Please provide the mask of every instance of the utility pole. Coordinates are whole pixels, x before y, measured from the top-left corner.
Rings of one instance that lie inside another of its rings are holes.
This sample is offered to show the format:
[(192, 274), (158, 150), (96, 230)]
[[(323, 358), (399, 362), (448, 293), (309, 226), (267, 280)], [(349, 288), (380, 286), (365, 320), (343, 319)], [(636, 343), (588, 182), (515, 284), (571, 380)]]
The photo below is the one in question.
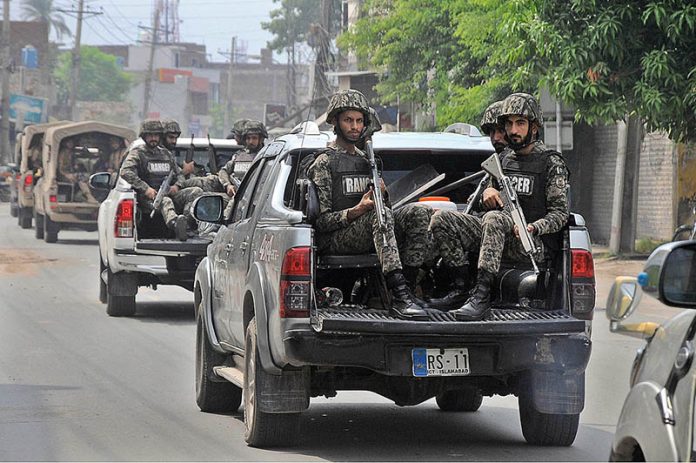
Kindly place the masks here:
[(144, 91), (143, 106), (141, 116), (142, 119), (146, 119), (149, 113), (149, 109), (151, 94), (151, 89), (153, 74), (155, 51), (158, 36), (160, 17), (160, 12), (157, 8), (155, 12), (154, 22), (149, 59), (147, 72), (144, 84)]
[(2, 118), (0, 121), (0, 149), (2, 150), (0, 154), (0, 160), (4, 161), (11, 156), (10, 149), (9, 133), (10, 123), (10, 112), (9, 91), (10, 71), (9, 67), (10, 63), (10, 12), (9, 10), (10, 0), (3, 0), (3, 26), (2, 30), (1, 63), (0, 63), (2, 74)]
[(236, 57), (236, 36), (231, 38), (231, 43), (227, 81), (226, 102), (224, 116), (224, 125), (223, 132), (230, 128), (231, 128), (231, 122), (233, 109), (232, 105), (233, 83), (232, 74)]
[(314, 92), (316, 101), (315, 108), (315, 116), (321, 115), (321, 109), (323, 102), (317, 98), (323, 97), (328, 98), (330, 90), (326, 74), (329, 68), (330, 50), (330, 32), (331, 4), (331, 0), (321, 0), (321, 14), (319, 27), (317, 32), (318, 38), (314, 74)]
[(78, 86), (80, 74), (80, 67), (81, 57), (80, 53), (81, 41), (81, 35), (82, 29), (84, 0), (79, 0), (77, 16), (77, 23), (74, 47), (72, 53), (71, 86), (69, 102), (70, 114), (71, 120), (77, 121), (76, 105), (78, 90)]

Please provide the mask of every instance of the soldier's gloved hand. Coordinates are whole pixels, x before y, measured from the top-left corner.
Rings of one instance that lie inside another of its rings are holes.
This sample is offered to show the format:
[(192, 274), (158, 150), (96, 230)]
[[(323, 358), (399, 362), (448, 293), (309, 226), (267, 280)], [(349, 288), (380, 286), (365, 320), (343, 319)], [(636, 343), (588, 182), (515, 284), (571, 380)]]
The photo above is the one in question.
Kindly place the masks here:
[(148, 187), (145, 193), (145, 196), (151, 200), (153, 200), (156, 198), (157, 192), (156, 190), (150, 187)]
[(233, 197), (235, 197), (234, 196), (236, 192), (236, 188), (234, 187), (235, 186), (231, 184), (227, 186), (226, 191), (228, 196)]
[(482, 201), (485, 208), (489, 210), (504, 206), (503, 201), (500, 195), (500, 192), (494, 188), (490, 187), (485, 189), (482, 195)]
[(169, 190), (169, 194), (171, 195), (175, 194), (179, 191), (179, 187), (176, 185), (172, 185)]

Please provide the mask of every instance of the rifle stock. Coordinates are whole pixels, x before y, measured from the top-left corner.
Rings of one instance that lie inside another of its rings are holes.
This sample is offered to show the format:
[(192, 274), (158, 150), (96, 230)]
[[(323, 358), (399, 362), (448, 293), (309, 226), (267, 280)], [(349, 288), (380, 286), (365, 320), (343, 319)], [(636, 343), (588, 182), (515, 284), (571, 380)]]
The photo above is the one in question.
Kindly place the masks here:
[(188, 163), (192, 162), (195, 150), (194, 141), (193, 143), (194, 138), (194, 134), (192, 132), (191, 137), (191, 139), (189, 147), (186, 152), (185, 158), (185, 162)]
[(215, 148), (211, 142), (209, 133), (207, 134), (208, 144), (208, 159), (210, 170), (212, 174), (217, 174), (219, 171), (219, 167), (217, 164), (217, 157)]
[(375, 210), (377, 217), (378, 226), (383, 242), (383, 246), (386, 247), (388, 243), (386, 233), (387, 235), (387, 217), (381, 187), (381, 182), (378, 171), (372, 146), (372, 141), (368, 140), (365, 144), (366, 153), (370, 164), (373, 188), (373, 198)]
[(482, 163), (482, 167), (489, 175), (497, 180), (501, 186), (501, 194), (503, 198), (504, 209), (509, 212), (518, 231), (519, 235), (524, 251), (529, 257), (533, 266), (535, 273), (539, 273), (538, 267), (534, 259), (534, 255), (538, 250), (531, 235), (527, 229), (527, 222), (519, 202), (518, 198), (509, 177), (504, 174), (497, 152)]

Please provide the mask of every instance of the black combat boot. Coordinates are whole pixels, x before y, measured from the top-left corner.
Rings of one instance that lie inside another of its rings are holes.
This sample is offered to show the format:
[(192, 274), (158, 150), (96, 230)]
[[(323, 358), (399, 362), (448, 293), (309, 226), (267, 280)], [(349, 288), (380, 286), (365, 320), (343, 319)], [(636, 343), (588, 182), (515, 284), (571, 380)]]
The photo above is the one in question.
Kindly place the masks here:
[(491, 306), (491, 291), (496, 275), (484, 270), (479, 269), (476, 285), (471, 296), (462, 307), (449, 313), (454, 313), (456, 319), (462, 321), (473, 321), (482, 319), (488, 312)]
[(408, 286), (411, 291), (412, 300), (418, 305), (422, 308), (427, 309), (431, 308), (427, 302), (420, 298), (416, 296), (417, 281), (420, 271), (420, 267), (404, 266), (402, 270), (403, 275), (407, 282)]
[(465, 303), (469, 297), (469, 293), (470, 287), (468, 275), (468, 267), (464, 266), (460, 267), (448, 267), (448, 274), (454, 278), (452, 285), (452, 289), (445, 295), (439, 298), (431, 298), (428, 303), (431, 308), (446, 311), (458, 307)]
[(181, 241), (186, 241), (188, 237), (187, 234), (188, 223), (188, 219), (183, 215), (179, 215), (174, 219), (173, 219), (167, 224), (170, 229), (174, 232), (177, 239)]
[(406, 280), (401, 270), (394, 270), (385, 275), (386, 282), (387, 286), (390, 290), (392, 298), (390, 312), (400, 319), (411, 320), (427, 320), (428, 316), (424, 309), (415, 302)]

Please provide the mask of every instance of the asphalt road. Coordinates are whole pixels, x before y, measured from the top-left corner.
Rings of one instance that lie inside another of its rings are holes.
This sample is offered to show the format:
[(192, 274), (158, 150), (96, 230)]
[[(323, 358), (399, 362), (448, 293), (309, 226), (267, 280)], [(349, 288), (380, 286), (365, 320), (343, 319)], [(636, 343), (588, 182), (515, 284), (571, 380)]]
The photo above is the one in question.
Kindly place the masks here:
[[(166, 460), (389, 461), (433, 461), (489, 460), (506, 461), (606, 461), (613, 432), (626, 393), (631, 362), (641, 340), (609, 332), (603, 310), (597, 310), (593, 331), (593, 353), (587, 374), (586, 405), (576, 443), (570, 448), (543, 448), (526, 445), (520, 429), (516, 397), (487, 397), (478, 413), (441, 413), (433, 400), (415, 407), (401, 408), (370, 392), (345, 392), (332, 399), (313, 399), (310, 409), (302, 415), (302, 438), (294, 449), (260, 450), (244, 445), (242, 414), (222, 415), (200, 413), (194, 401), (194, 349), (195, 329), (191, 293), (178, 288), (140, 289), (137, 315), (132, 318), (110, 318), (98, 300), (98, 255), (96, 233), (63, 231), (56, 245), (34, 239), (33, 230), (20, 230), (6, 203), (0, 204), (0, 447), (0, 460)], [(598, 306), (602, 308), (614, 274), (636, 274), (641, 262), (598, 261)], [(647, 317), (659, 320), (676, 311), (647, 303)]]

